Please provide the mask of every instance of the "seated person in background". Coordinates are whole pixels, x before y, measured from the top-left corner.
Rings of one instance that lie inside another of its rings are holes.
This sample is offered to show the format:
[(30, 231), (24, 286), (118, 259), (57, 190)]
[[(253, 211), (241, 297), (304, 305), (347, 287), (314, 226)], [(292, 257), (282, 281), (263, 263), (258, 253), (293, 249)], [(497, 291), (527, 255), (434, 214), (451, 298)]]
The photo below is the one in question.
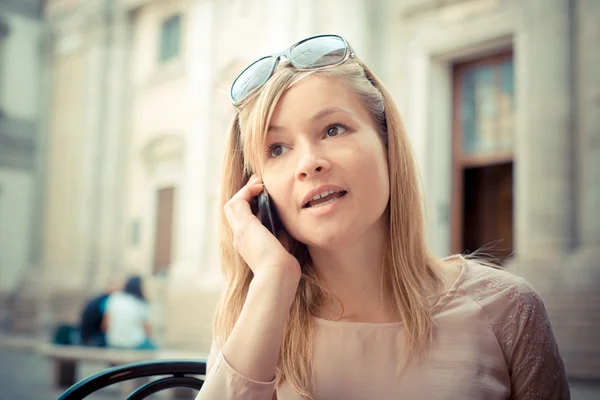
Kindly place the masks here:
[(106, 343), (105, 333), (102, 327), (102, 323), (107, 299), (110, 295), (121, 287), (121, 284), (116, 282), (109, 285), (106, 291), (94, 297), (86, 303), (81, 315), (79, 331), (80, 333), (81, 344), (86, 346), (105, 347)]
[(110, 295), (107, 301), (103, 323), (106, 333), (107, 344), (109, 347), (133, 349), (156, 349), (155, 345), (150, 339), (150, 327), (149, 322), (150, 308), (142, 292), (142, 279), (138, 276), (132, 276), (126, 283), (123, 290), (114, 293)]

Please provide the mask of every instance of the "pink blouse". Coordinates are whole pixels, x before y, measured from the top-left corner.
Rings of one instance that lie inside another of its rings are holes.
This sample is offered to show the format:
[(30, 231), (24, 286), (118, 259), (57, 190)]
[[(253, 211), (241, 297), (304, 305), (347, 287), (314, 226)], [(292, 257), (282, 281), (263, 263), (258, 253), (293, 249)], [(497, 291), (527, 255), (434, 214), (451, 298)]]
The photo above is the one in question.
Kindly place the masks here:
[[(564, 367), (543, 302), (531, 286), (524, 280), (510, 273), (467, 261), (463, 264), (460, 276), (451, 289), (433, 306), (434, 343), (427, 355), (418, 363), (413, 362), (402, 373), (398, 373), (398, 366), (406, 358), (403, 349), (405, 331), (402, 322), (382, 323), (338, 322), (314, 318), (313, 394), (315, 399), (423, 399), (438, 400), (447, 399), (476, 400), (525, 399), (571, 399)], [(228, 364), (220, 350), (213, 348), (208, 363), (209, 368), (205, 383), (197, 398), (205, 400), (271, 400), (275, 390), (278, 400), (297, 400), (301, 399), (285, 381), (277, 389), (274, 382), (257, 382), (242, 376)]]

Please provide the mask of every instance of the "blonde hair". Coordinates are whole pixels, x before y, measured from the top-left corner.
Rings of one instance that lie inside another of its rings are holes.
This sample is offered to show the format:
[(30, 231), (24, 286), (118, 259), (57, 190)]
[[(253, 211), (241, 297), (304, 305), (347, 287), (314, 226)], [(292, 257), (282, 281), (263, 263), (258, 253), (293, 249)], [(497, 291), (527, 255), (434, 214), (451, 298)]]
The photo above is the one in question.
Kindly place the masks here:
[[(391, 289), (396, 310), (406, 329), (406, 349), (410, 355), (426, 351), (430, 346), (433, 335), (430, 294), (442, 286), (436, 259), (428, 250), (424, 238), (423, 204), (415, 160), (399, 114), (389, 94), (374, 74), (357, 59), (352, 59), (339, 66), (309, 71), (298, 71), (290, 66), (281, 66), (260, 90), (244, 102), (231, 124), (228, 134), (223, 169), (220, 208), (247, 182), (253, 170), (261, 167), (261, 153), (272, 114), (281, 96), (288, 88), (311, 74), (315, 74), (341, 79), (359, 96), (386, 148), (389, 169), (390, 199), (386, 209), (389, 232), (384, 259), (384, 285)], [(317, 273), (313, 268), (306, 246), (296, 241), (292, 251), (302, 266), (302, 277), (285, 326), (277, 373), (277, 385), (285, 379), (302, 398), (311, 399), (312, 349), (312, 316), (328, 296), (327, 290), (320, 285)], [(222, 210), (220, 216), (220, 253), (226, 288), (216, 312), (213, 329), (218, 347), (222, 346), (230, 334), (242, 309), (253, 273), (233, 247), (233, 236)]]

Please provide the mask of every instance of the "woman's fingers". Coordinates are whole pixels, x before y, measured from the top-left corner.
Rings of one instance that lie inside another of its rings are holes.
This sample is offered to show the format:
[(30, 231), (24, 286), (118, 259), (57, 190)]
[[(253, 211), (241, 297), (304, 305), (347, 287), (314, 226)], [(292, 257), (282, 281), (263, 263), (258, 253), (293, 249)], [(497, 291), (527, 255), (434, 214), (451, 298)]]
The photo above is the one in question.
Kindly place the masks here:
[(256, 216), (252, 214), (250, 203), (254, 197), (258, 196), (264, 188), (260, 178), (252, 178), (224, 205), (224, 210), (228, 224), (232, 230), (234, 247), (253, 271), (255, 275), (272, 271), (276, 268), (283, 268), (297, 274), (299, 270), (298, 262), (289, 252), (289, 238), (284, 239), (285, 246), (264, 227)]
[(245, 225), (249, 217), (253, 216), (250, 207), (250, 202), (252, 198), (259, 195), (263, 189), (263, 186), (260, 180), (251, 180), (243, 187), (225, 204), (224, 209), (227, 220), (234, 233), (239, 230), (241, 225)]

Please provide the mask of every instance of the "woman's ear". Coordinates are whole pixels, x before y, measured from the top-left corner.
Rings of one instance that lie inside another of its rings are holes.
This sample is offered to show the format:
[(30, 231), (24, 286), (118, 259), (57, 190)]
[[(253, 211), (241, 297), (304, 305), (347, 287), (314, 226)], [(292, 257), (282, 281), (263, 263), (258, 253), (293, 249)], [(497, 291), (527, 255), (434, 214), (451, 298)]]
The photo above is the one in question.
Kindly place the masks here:
[(250, 179), (254, 174), (254, 172), (251, 168), (250, 170), (245, 170), (242, 180), (242, 183), (245, 185)]

